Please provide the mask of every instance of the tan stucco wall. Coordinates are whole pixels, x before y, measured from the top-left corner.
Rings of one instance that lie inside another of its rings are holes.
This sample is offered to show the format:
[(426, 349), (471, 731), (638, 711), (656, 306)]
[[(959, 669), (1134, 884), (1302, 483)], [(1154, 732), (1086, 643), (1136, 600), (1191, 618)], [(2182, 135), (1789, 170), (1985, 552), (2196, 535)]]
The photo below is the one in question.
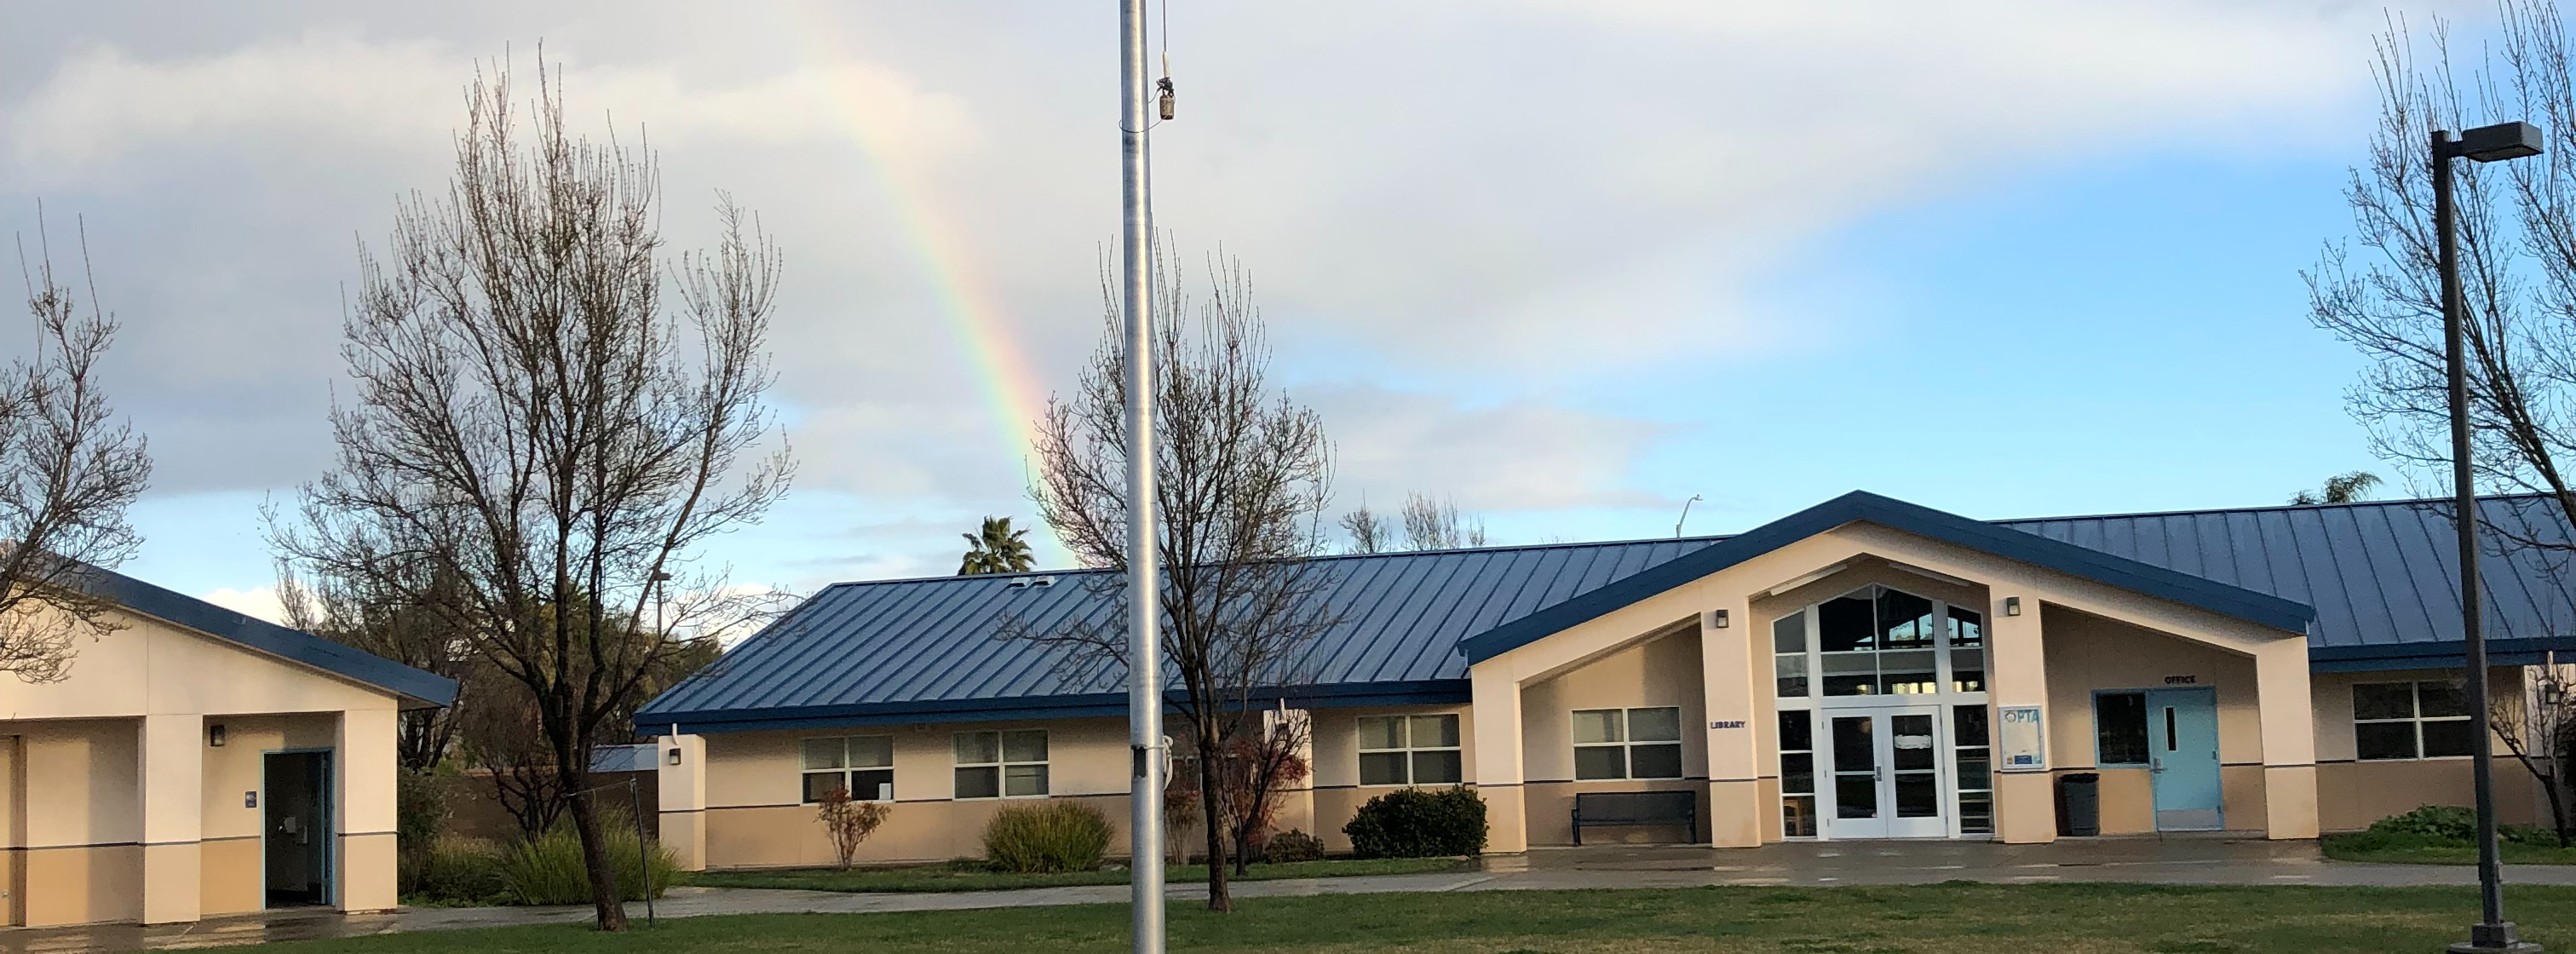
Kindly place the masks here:
[[(2318, 781), (2322, 827), (2327, 831), (2360, 830), (2378, 819), (2429, 804), (2468, 806), (2475, 802), (2470, 758), (2462, 756), (2409, 760), (2357, 761), (2352, 709), (2354, 684), (2459, 679), (2462, 669), (2317, 674), (2312, 681), (2318, 756)], [(2492, 739), (2498, 819), (2505, 824), (2541, 824), (2547, 813), (2545, 794), (2500, 741)], [(2490, 693), (2511, 707), (2527, 675), (2518, 667), (2490, 668)]]
[[(2097, 690), (2214, 689), (2222, 766), (2262, 764), (2261, 726), (2253, 659), (2147, 629), (2052, 605), (2043, 610), (2051, 710), (2047, 730), (2051, 764), (2061, 769), (2089, 769), (2097, 766), (2093, 695)], [(2243, 820), (2260, 829), (2259, 812), (2247, 819), (2229, 813), (2230, 828)]]
[[(1576, 793), (1599, 791), (1687, 790), (1699, 793), (1701, 819), (1708, 819), (1706, 733), (1693, 730), (1707, 720), (1701, 685), (1701, 635), (1696, 627), (1685, 627), (1595, 659), (1553, 677), (1523, 687), (1521, 701), (1525, 805), (1530, 845), (1572, 844), (1571, 813)], [(1574, 780), (1571, 714), (1576, 710), (1679, 707), (1683, 779), (1671, 780)], [(1693, 840), (1678, 826), (1592, 829), (1586, 833), (1586, 843), (1661, 843)], [(1696, 836), (1704, 839), (1707, 825)]]
[(1450, 705), (1319, 709), (1311, 713), (1312, 814), (1308, 831), (1322, 838), (1328, 851), (1350, 851), (1350, 842), (1342, 830), (1363, 803), (1398, 786), (1359, 786), (1357, 735), (1358, 719), (1364, 716), (1455, 714), (1460, 718), (1462, 781), (1473, 788), (1478, 762), (1472, 730), (1474, 719), (1472, 706)]

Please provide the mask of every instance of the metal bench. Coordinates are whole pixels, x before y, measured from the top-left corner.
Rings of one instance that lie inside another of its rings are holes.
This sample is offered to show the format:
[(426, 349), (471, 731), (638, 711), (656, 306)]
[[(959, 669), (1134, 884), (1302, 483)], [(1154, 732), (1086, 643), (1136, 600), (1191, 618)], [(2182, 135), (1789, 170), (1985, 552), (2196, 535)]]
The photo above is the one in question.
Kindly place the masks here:
[(1696, 821), (1697, 793), (1685, 791), (1646, 791), (1642, 792), (1596, 792), (1576, 794), (1572, 814), (1574, 844), (1582, 845), (1581, 833), (1584, 827), (1680, 825), (1689, 828), (1692, 843), (1698, 840)]

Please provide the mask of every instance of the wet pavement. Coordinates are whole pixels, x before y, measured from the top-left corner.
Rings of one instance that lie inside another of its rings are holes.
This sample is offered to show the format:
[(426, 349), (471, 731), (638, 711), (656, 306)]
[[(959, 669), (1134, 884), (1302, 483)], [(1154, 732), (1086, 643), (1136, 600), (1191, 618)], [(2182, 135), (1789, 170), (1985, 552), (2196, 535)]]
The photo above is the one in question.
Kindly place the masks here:
[[(1714, 885), (1892, 885), (1963, 880), (1990, 883), (2103, 882), (2223, 885), (2417, 886), (2475, 884), (2473, 867), (2357, 864), (2324, 860), (2314, 842), (2270, 842), (2253, 837), (2075, 838), (2039, 846), (1944, 841), (1778, 843), (1753, 849), (1717, 849), (1689, 846), (1596, 846), (1534, 849), (1525, 855), (1488, 858), (1484, 871), (1246, 882), (1234, 886), (1238, 898), (1362, 893), (1691, 887)], [(195, 948), (389, 933), (588, 921), (588, 907), (428, 908), (353, 915), (311, 910), (211, 919), (191, 925), (0, 929), (0, 954), (54, 954)], [(1128, 888), (1112, 885), (979, 892), (856, 894), (790, 890), (677, 888), (654, 906), (661, 917), (762, 913), (854, 913), (1122, 903)], [(2576, 866), (2511, 866), (2508, 883), (2576, 885)], [(1175, 900), (1201, 899), (1204, 890), (1187, 884), (1170, 890)], [(640, 920), (646, 911), (636, 903), (629, 913)]]

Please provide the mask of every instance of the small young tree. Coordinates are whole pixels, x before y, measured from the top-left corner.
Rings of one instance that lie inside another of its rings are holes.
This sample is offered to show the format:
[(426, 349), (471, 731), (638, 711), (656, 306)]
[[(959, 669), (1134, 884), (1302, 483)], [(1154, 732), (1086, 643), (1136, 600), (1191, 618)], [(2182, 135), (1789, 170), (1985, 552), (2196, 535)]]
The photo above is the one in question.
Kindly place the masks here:
[(2542, 665), (2527, 668), (2529, 685), (2519, 695), (2495, 694), (2488, 719), (2493, 732), (2506, 749), (2542, 786), (2549, 801), (2553, 829), (2562, 847), (2569, 847), (2576, 834), (2576, 819), (2571, 819), (2571, 810), (2576, 810), (2576, 777), (2571, 777), (2566, 760), (2576, 739), (2576, 668), (2557, 664), (2554, 652), (2546, 654)]
[(1389, 519), (1370, 508), (1364, 499), (1359, 506), (1343, 515), (1337, 522), (1350, 539), (1348, 552), (1358, 554), (1374, 554), (1389, 549), (1393, 544), (1396, 532)]
[(401, 202), (386, 255), (365, 254), (342, 345), (355, 403), (333, 410), (336, 467), (302, 491), (297, 511), (270, 523), (276, 548), (313, 577), (367, 581), (363, 591), (401, 591), (423, 580), (451, 580), (461, 595), (449, 602), (414, 593), (411, 605), (441, 607), (480, 661), (524, 688), (582, 850), (599, 928), (619, 931), (626, 922), (589, 778), (591, 749), (613, 735), (647, 683), (696, 649), (674, 633), (733, 616), (745, 599), (715, 571), (692, 572), (696, 548), (710, 537), (757, 520), (784, 491), (791, 467), (763, 396), (772, 379), (764, 349), (777, 280), (776, 252), (728, 199), (719, 202), (716, 249), (666, 260), (659, 231), (658, 174), (650, 152), (573, 136), (563, 118), (561, 89), (543, 81), (524, 121), (504, 63), (468, 88), (468, 125), (455, 139), (455, 176), (444, 194)]
[(1407, 548), (1414, 550), (1434, 550), (1485, 546), (1488, 540), (1481, 516), (1461, 512), (1452, 500), (1414, 491), (1408, 494), (1401, 511), (1401, 521)]
[[(1309, 559), (1322, 551), (1332, 454), (1317, 413), (1271, 389), (1262, 324), (1241, 266), (1229, 263), (1216, 268), (1204, 306), (1192, 310), (1168, 267), (1157, 268), (1160, 314), (1171, 317), (1156, 328), (1153, 410), (1163, 650), (1181, 691), (1177, 709), (1197, 767), (1211, 911), (1231, 911), (1227, 860), (1235, 815), (1218, 780), (1231, 744), (1262, 727), (1264, 702), (1297, 683), (1307, 646), (1336, 621), (1323, 592), (1329, 580)], [(1059, 538), (1086, 566), (1125, 569), (1128, 511), (1125, 495), (1126, 444), (1119, 302), (1111, 291), (1104, 339), (1071, 397), (1053, 398), (1039, 427), (1037, 504)], [(1088, 684), (1125, 669), (1124, 574), (1095, 575), (1104, 603), (1118, 608), (1114, 619), (1076, 621), (1045, 630), (1014, 623), (1003, 635), (1066, 647), (1069, 679)]]
[(1224, 774), (1234, 847), (1236, 874), (1246, 874), (1249, 860), (1259, 854), (1274, 828), (1280, 799), (1290, 787), (1306, 779), (1310, 768), (1305, 756), (1311, 737), (1311, 720), (1304, 711), (1290, 711), (1283, 707), (1270, 713), (1265, 730), (1239, 738), (1232, 744)]
[(127, 520), (127, 510), (148, 485), (151, 465), (144, 438), (116, 419), (95, 376), (97, 362), (107, 353), (118, 327), (113, 317), (99, 309), (83, 233), (80, 245), (86, 301), (56, 273), (40, 207), (35, 261), (31, 266), (23, 236), (17, 244), (29, 311), (38, 327), (34, 351), (0, 370), (0, 671), (28, 682), (50, 682), (66, 676), (82, 636), (96, 638), (117, 629), (114, 602), (98, 594), (93, 568), (114, 568), (134, 553), (141, 540)]
[(825, 794), (819, 803), (817, 818), (822, 823), (833, 846), (838, 870), (848, 871), (853, 865), (855, 854), (859, 847), (884, 821), (891, 813), (891, 807), (883, 802), (855, 800), (845, 788), (835, 788)]

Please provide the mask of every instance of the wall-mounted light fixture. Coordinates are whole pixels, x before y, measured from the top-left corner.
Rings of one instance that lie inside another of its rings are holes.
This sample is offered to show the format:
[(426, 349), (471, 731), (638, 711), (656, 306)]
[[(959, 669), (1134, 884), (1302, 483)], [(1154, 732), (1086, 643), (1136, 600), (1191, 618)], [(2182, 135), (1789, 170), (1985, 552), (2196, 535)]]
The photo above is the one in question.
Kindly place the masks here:
[(1730, 627), (1730, 612), (1726, 609), (1716, 609), (1713, 614), (1713, 628), (1724, 629)]
[(675, 766), (682, 764), (682, 749), (675, 747), (667, 750), (667, 764)]
[(212, 724), (207, 727), (207, 740), (209, 747), (224, 747), (226, 743), (226, 727), (222, 724)]
[(2003, 616), (2021, 616), (2021, 599), (2016, 596), (2007, 596), (2003, 602)]

